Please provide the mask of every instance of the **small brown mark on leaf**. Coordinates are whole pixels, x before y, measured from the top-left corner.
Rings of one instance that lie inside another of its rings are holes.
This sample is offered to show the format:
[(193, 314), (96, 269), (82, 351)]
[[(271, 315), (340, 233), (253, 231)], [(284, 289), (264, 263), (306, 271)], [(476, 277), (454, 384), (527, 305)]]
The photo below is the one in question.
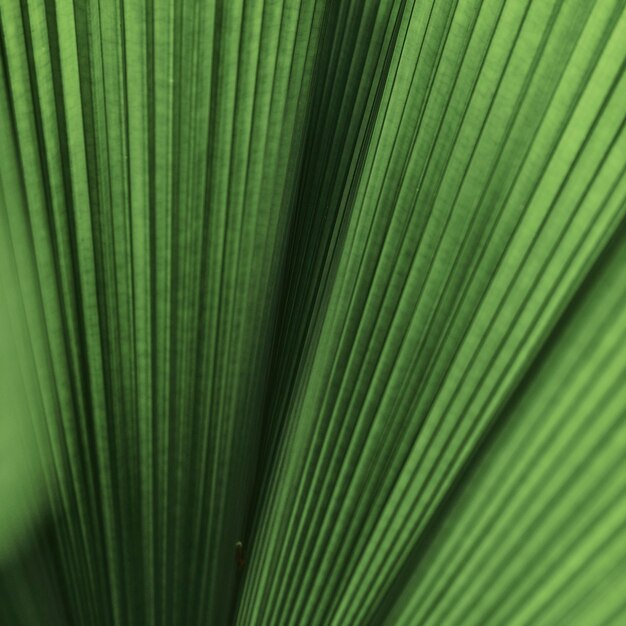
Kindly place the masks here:
[(237, 566), (239, 570), (243, 569), (245, 565), (245, 557), (243, 544), (240, 540), (235, 543), (235, 557)]

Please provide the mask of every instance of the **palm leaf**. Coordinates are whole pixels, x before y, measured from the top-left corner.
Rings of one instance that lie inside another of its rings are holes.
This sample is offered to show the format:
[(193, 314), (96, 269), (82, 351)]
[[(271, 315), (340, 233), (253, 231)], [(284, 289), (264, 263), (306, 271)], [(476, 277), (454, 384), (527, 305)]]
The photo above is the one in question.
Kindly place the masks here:
[(20, 370), (5, 423), (22, 430), (23, 460), (6, 462), (12, 479), (7, 497), (22, 521), (0, 512), (0, 545), (15, 545), (0, 567), (0, 619), (9, 624), (269, 624), (618, 624), (626, 615), (623, 592), (626, 575), (625, 303), (626, 199), (626, 8), (621, 0), (258, 0), (51, 0), (3, 0), (0, 4), (0, 207), (3, 250), (2, 282)]

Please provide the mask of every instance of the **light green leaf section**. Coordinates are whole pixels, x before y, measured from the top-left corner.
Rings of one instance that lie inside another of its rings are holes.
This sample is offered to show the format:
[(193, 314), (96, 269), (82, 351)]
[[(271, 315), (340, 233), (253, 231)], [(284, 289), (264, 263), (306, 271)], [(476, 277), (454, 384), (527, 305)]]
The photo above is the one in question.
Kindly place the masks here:
[(32, 430), (28, 455), (0, 459), (0, 484), (19, 494), (21, 484), (48, 495), (49, 511), (12, 494), (11, 516), (0, 513), (0, 552), (11, 543), (18, 513), (24, 526), (0, 572), (0, 623), (12, 626), (234, 624), (249, 626), (447, 624), (620, 624), (626, 616), (626, 437), (626, 325), (626, 4), (619, 0), (0, 0), (0, 215), (3, 291), (13, 304), (9, 317), (20, 332), (24, 411), (3, 410), (2, 451), (13, 428)]
[(489, 440), (462, 488), (460, 497), (445, 511), (445, 518), (432, 541), (424, 542), (417, 552), (409, 582), (398, 580), (403, 588), (401, 596), (388, 595), (387, 606), (395, 599), (395, 609), (383, 619), (388, 624), (438, 623), (492, 624), (618, 623), (624, 614), (624, 574), (626, 566), (626, 475), (623, 470), (626, 452), (625, 391), (623, 383), (626, 371), (623, 349), (626, 333), (626, 285), (623, 279), (626, 262), (626, 232), (622, 229), (597, 268), (589, 278), (562, 319), (539, 360), (506, 408), (507, 420)]

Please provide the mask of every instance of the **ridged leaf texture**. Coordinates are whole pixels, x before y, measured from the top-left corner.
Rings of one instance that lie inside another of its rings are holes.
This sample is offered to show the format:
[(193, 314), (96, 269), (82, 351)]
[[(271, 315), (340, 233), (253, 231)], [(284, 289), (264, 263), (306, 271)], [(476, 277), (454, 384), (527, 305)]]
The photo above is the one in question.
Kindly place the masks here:
[(626, 8), (624, 0), (0, 0), (0, 390), (0, 623), (4, 626), (414, 626), (616, 626), (626, 623)]

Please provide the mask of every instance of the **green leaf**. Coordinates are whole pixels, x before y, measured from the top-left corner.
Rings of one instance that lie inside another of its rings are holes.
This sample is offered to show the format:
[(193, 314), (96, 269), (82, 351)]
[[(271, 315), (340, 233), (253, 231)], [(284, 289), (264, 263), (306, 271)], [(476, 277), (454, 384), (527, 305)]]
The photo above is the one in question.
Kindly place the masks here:
[(621, 0), (1, 0), (0, 9), (0, 209), (3, 299), (11, 303), (6, 318), (17, 338), (20, 375), (5, 368), (1, 451), (23, 431), (26, 452), (3, 455), (0, 471), (12, 512), (0, 516), (0, 574), (0, 624), (184, 625), (619, 624), (626, 616), (625, 458), (626, 246), (626, 8)]

